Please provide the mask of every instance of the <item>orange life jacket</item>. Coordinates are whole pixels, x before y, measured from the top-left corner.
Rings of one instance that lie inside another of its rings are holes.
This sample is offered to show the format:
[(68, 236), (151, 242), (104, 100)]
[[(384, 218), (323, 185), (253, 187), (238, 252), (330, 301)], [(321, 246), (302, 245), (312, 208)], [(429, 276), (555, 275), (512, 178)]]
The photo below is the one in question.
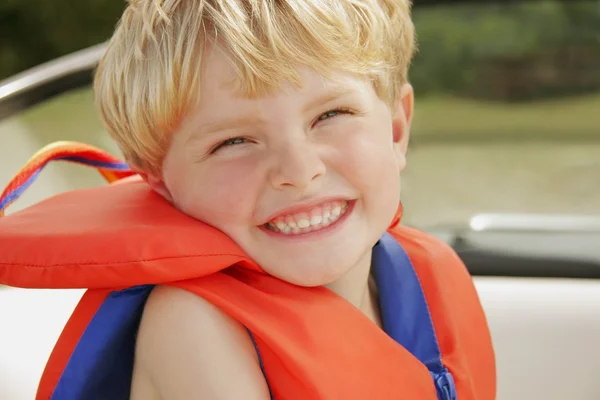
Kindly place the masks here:
[[(128, 399), (135, 335), (144, 302), (155, 284), (176, 286), (205, 298), (248, 328), (256, 348), (273, 399), (423, 399), (493, 400), (496, 396), (495, 363), (489, 330), (473, 284), (467, 270), (450, 247), (425, 233), (400, 225), (401, 209), (374, 251), (374, 265), (383, 265), (378, 285), (382, 296), (390, 299), (382, 310), (385, 332), (349, 303), (324, 287), (302, 288), (267, 275), (225, 234), (179, 212), (135, 176), (104, 187), (67, 192), (0, 219), (0, 283), (24, 288), (87, 288), (53, 350), (40, 383), (36, 399)], [(70, 161), (81, 161), (82, 156), (70, 154)]]

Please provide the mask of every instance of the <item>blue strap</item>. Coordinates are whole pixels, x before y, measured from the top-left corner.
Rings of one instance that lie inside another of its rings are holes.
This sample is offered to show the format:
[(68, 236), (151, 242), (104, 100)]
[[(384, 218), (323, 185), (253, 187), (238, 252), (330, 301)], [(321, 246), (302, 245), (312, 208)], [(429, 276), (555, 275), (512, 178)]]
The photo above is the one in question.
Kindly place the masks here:
[(72, 354), (51, 397), (52, 400), (129, 400), (132, 375), (136, 337), (144, 306), (153, 286), (145, 285), (111, 293), (93, 317)]
[(379, 292), (383, 327), (386, 333), (405, 348), (426, 366), (431, 374), (440, 400), (456, 400), (457, 396), (453, 378), (442, 362), (440, 349), (427, 303), (419, 279), (407, 254), (400, 244), (390, 235), (385, 233), (373, 250), (373, 268)]

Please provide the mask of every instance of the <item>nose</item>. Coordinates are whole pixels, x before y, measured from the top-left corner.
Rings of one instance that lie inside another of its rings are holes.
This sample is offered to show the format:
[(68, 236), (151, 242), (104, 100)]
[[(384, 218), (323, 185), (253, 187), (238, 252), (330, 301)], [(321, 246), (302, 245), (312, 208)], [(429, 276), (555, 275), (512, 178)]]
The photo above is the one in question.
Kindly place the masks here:
[(275, 189), (295, 188), (299, 190), (304, 191), (312, 184), (319, 180), (326, 172), (326, 167), (321, 156), (317, 145), (309, 142), (305, 139), (287, 143), (277, 148), (274, 152), (273, 156), (274, 160), (270, 173), (270, 178), (271, 184)]

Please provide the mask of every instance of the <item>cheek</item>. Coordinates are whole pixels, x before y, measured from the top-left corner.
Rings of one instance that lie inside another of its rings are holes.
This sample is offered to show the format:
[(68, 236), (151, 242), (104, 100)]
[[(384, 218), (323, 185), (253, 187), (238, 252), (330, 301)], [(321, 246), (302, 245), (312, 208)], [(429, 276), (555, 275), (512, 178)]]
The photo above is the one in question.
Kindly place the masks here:
[(251, 215), (253, 202), (258, 185), (254, 176), (242, 172), (253, 170), (244, 162), (229, 162), (225, 165), (212, 165), (204, 167), (194, 166), (187, 171), (183, 180), (185, 187), (179, 187), (179, 200), (178, 205), (189, 215), (225, 231), (232, 225), (248, 219)]
[(345, 139), (339, 146), (339, 151), (336, 156), (336, 162), (341, 173), (360, 190), (365, 193), (371, 192), (381, 194), (382, 190), (395, 190), (398, 184), (398, 166), (392, 142), (392, 134), (390, 126), (381, 125), (371, 125), (369, 129), (362, 127), (348, 132)]

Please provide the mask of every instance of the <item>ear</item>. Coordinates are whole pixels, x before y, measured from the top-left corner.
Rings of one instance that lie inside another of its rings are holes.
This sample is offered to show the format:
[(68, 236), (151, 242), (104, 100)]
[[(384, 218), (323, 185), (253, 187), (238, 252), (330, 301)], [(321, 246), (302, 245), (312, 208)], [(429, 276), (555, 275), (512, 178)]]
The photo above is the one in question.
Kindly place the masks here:
[(412, 87), (408, 82), (402, 86), (399, 98), (392, 110), (392, 117), (393, 143), (394, 149), (398, 163), (399, 171), (402, 171), (406, 165), (406, 156), (410, 135), (410, 130), (414, 107), (414, 92)]
[(163, 179), (153, 174), (150, 174), (146, 172), (140, 171), (136, 171), (149, 186), (157, 193), (163, 197), (169, 202), (173, 203), (172, 197)]

